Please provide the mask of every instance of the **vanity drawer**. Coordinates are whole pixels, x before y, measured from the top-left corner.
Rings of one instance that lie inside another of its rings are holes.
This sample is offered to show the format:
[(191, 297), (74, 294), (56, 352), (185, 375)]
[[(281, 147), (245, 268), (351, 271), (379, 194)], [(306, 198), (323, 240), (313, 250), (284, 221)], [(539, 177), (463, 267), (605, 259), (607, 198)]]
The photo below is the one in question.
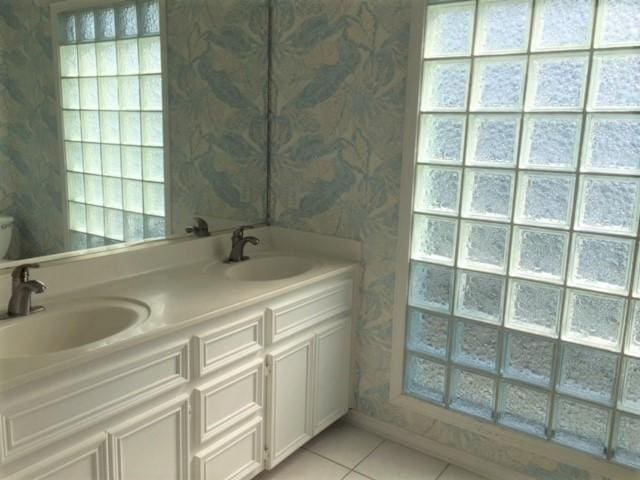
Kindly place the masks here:
[(223, 438), (207, 449), (195, 455), (194, 462), (195, 477), (199, 480), (242, 480), (251, 478), (263, 469), (263, 436), (262, 432), (263, 422), (261, 418), (257, 418)]
[(323, 321), (350, 310), (352, 306), (352, 296), (353, 284), (350, 279), (335, 282), (318, 289), (313, 289), (304, 293), (296, 300), (278, 305), (267, 309), (267, 343), (274, 343), (311, 327)]
[(262, 359), (253, 362), (248, 366), (235, 370), (224, 376), (195, 389), (196, 416), (195, 420), (200, 436), (200, 442), (202, 443), (218, 435), (235, 424), (252, 416), (261, 411), (263, 404), (263, 375), (264, 365)]
[(208, 332), (195, 336), (196, 366), (198, 370), (197, 375), (201, 376), (219, 369), (231, 363), (260, 351), (264, 345), (264, 316), (260, 314)]

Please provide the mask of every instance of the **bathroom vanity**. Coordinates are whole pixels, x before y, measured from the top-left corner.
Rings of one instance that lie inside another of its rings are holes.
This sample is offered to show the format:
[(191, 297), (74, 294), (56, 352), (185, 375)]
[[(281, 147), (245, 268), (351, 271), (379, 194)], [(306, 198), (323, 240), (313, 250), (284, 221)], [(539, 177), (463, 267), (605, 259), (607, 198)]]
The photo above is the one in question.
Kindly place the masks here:
[[(351, 325), (358, 274), (356, 259), (315, 252), (291, 253), (294, 245), (275, 242), (276, 230), (262, 229), (255, 234), (265, 239), (259, 251), (249, 251), (251, 260), (231, 265), (222, 262), (223, 237), (174, 243), (151, 251), (129, 252), (85, 261), (84, 269), (103, 269), (105, 276), (121, 267), (120, 278), (79, 288), (64, 287), (37, 301), (48, 307), (46, 312), (0, 324), (0, 477), (12, 479), (213, 480), (248, 479), (274, 466), (345, 413), (349, 402)], [(38, 271), (50, 284), (91, 275), (59, 266)], [(153, 255), (163, 257), (163, 269), (151, 268)], [(66, 334), (55, 336), (55, 330), (74, 329)], [(112, 332), (105, 326), (117, 323)]]

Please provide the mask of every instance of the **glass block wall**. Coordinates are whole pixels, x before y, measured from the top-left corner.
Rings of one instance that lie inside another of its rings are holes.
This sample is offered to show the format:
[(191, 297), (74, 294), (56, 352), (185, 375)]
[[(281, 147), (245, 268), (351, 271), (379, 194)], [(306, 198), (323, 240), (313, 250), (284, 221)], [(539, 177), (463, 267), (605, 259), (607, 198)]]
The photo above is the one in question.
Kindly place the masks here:
[(63, 133), (67, 175), (68, 213), (71, 244), (73, 249), (165, 236), (165, 208), (162, 75), (160, 17), (158, 0), (119, 4), (115, 6), (59, 14), (59, 54)]
[(408, 395), (630, 466), (640, 467), (640, 269), (637, 252), (640, 199), (640, 6), (639, 0), (478, 0), (428, 5), (424, 39), (419, 128), (415, 172), (404, 386)]

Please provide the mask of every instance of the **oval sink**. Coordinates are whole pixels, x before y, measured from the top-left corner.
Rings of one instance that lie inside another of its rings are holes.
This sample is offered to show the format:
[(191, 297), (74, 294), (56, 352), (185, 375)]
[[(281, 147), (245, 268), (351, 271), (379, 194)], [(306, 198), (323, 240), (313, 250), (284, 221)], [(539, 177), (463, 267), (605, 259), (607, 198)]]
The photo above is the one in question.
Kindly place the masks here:
[(145, 305), (130, 299), (100, 298), (94, 299), (70, 300), (64, 303), (46, 304), (47, 310), (27, 316), (0, 321), (0, 358), (12, 358), (39, 355), (67, 350), (96, 343), (113, 336), (148, 318), (151, 310)]
[(252, 258), (241, 263), (235, 264), (229, 267), (225, 272), (228, 277), (235, 280), (244, 281), (268, 281), (284, 279), (300, 275), (308, 271), (317, 266), (317, 262), (307, 258), (290, 256), (272, 256), (268, 257), (262, 257)]

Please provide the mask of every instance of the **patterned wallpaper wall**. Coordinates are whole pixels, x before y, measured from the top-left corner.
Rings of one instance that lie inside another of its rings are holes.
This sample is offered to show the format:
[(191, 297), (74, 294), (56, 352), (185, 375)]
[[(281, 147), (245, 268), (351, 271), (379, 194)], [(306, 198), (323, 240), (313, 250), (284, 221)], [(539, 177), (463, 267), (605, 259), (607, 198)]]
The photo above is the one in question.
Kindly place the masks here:
[(491, 438), (398, 408), (388, 402), (391, 352), (391, 336), (405, 96), (411, 11), (409, 0), (274, 0), (274, 85), (275, 107), (272, 168), (273, 176), (274, 221), (279, 226), (361, 240), (364, 246), (364, 269), (362, 309), (357, 328), (355, 403), (357, 410), (373, 417), (476, 456), (542, 480), (602, 480), (585, 471), (538, 456), (510, 445), (499, 444)]
[[(266, 157), (267, 15), (266, 0), (167, 0), (168, 71), (170, 106), (171, 209), (175, 231), (179, 232), (195, 213), (212, 217), (222, 222), (247, 223), (263, 221), (265, 217), (266, 195)], [(12, 214), (18, 222), (17, 241), (21, 257), (51, 254), (64, 250), (64, 232), (62, 167), (56, 121), (55, 68), (53, 63), (49, 6), (52, 0), (0, 0), (0, 214)]]

